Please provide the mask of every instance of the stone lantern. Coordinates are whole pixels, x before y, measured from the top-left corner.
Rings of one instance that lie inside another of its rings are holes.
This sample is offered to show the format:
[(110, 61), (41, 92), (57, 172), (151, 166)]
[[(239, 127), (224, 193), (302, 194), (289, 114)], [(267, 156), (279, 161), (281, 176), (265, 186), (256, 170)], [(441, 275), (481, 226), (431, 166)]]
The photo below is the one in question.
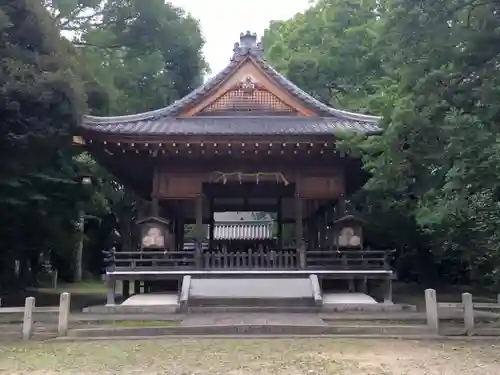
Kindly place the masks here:
[(366, 223), (361, 219), (352, 215), (347, 215), (340, 218), (334, 222), (332, 227), (333, 237), (333, 242), (337, 249), (356, 249), (360, 250), (363, 249), (363, 225)]
[(166, 220), (156, 217), (150, 217), (145, 219), (144, 219), (137, 222), (141, 229), (141, 250), (165, 250), (169, 242), (169, 224)]

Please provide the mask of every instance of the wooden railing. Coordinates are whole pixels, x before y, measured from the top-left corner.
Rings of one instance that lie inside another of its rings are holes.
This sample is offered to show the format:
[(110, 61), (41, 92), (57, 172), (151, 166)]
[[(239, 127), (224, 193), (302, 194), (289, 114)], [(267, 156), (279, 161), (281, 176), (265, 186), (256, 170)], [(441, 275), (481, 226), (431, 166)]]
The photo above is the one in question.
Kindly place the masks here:
[(194, 252), (190, 251), (147, 251), (125, 252), (111, 252), (105, 252), (105, 262), (106, 260), (108, 270), (135, 270), (139, 271), (144, 270), (158, 270), (187, 269), (195, 269), (195, 263)]
[[(248, 270), (252, 269), (259, 270), (273, 270), (277, 269), (292, 270), (300, 268), (300, 258), (299, 253), (295, 248), (284, 249), (248, 250), (231, 252), (216, 250), (203, 250), (196, 258), (196, 251), (148, 251), (120, 252), (108, 251), (104, 252), (108, 271), (119, 270), (131, 270), (135, 271), (150, 270), (180, 270), (193, 269), (212, 270), (235, 269)], [(305, 253), (305, 269), (334, 270), (390, 270), (388, 260), (389, 251), (363, 250), (365, 251), (351, 250), (338, 251), (330, 249), (307, 249)]]
[(386, 270), (390, 269), (388, 258), (392, 251), (380, 250), (344, 250), (322, 249), (308, 249), (306, 252), (306, 262), (307, 268), (337, 270), (381, 270), (379, 269)]
[(203, 257), (203, 268), (208, 269), (298, 269), (298, 256), (295, 249), (282, 249), (280, 250), (250, 250), (233, 252), (211, 251), (204, 252)]

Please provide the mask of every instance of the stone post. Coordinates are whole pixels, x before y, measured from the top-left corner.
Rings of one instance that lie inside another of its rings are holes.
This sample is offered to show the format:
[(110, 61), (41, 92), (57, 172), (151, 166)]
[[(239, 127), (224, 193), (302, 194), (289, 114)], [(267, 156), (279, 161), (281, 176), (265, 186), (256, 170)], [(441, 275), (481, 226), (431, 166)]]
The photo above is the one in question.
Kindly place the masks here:
[(384, 294), (385, 292), (384, 299), (384, 304), (387, 304), (392, 305), (393, 303), (393, 294), (392, 281), (391, 277), (387, 277), (387, 278), (385, 281), (385, 289)]
[(179, 301), (180, 307), (182, 311), (187, 311), (188, 307), (188, 303), (191, 286), (191, 276), (186, 274), (183, 278), (181, 287), (181, 291)]
[(27, 297), (25, 301), (24, 315), (23, 319), (22, 336), (23, 340), (28, 340), (32, 337), (34, 327), (33, 325), (34, 321), (33, 317), (35, 306), (35, 297)]
[(462, 302), (464, 310), (464, 321), (465, 331), (468, 336), (470, 336), (473, 334), (474, 326), (474, 309), (473, 305), (472, 294), (468, 293), (463, 293), (462, 296)]
[(316, 305), (317, 305), (321, 306), (323, 303), (321, 287), (318, 276), (315, 274), (313, 274), (309, 276), (309, 280), (310, 280), (313, 297)]
[(116, 284), (115, 280), (111, 280), (108, 276), (108, 279), (106, 280), (107, 298), (107, 306), (113, 306), (116, 304), (115, 299), (115, 292)]
[(58, 332), (59, 336), (66, 336), (68, 331), (69, 320), (70, 310), (70, 293), (62, 293), (60, 296), (59, 314), (58, 321)]
[(427, 325), (435, 332), (433, 333), (438, 333), (439, 327), (439, 319), (436, 292), (434, 289), (426, 289), (425, 292), (425, 297), (426, 313)]

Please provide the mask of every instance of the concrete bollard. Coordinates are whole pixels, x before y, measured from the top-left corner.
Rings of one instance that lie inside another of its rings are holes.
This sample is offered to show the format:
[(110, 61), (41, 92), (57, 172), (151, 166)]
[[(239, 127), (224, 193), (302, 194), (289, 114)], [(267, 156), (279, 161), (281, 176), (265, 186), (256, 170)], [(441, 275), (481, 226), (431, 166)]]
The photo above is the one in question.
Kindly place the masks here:
[(427, 325), (437, 334), (439, 330), (439, 318), (437, 301), (436, 292), (434, 289), (426, 289), (425, 292), (425, 299), (426, 313)]
[(182, 282), (180, 295), (179, 300), (179, 304), (182, 311), (187, 311), (188, 308), (189, 298), (191, 287), (191, 281), (192, 279), (190, 275), (185, 275), (183, 278)]
[(463, 293), (462, 296), (462, 301), (464, 312), (464, 321), (465, 331), (467, 335), (471, 336), (473, 333), (475, 323), (474, 320), (474, 309), (472, 297), (472, 294), (468, 293)]
[(59, 336), (66, 336), (68, 331), (69, 320), (70, 310), (70, 300), (71, 298), (70, 293), (62, 293), (60, 296), (59, 314), (58, 321), (58, 332)]
[(23, 318), (22, 335), (23, 340), (29, 340), (33, 334), (34, 326), (34, 315), (33, 317), (35, 306), (35, 297), (27, 297), (25, 301), (24, 316)]
[(500, 306), (500, 292), (497, 296), (497, 304), (499, 304)]
[(310, 283), (315, 304), (319, 306), (323, 305), (323, 303), (321, 287), (318, 276), (315, 274), (313, 274), (309, 276)]
[(2, 299), (0, 297), (0, 307), (2, 307)]

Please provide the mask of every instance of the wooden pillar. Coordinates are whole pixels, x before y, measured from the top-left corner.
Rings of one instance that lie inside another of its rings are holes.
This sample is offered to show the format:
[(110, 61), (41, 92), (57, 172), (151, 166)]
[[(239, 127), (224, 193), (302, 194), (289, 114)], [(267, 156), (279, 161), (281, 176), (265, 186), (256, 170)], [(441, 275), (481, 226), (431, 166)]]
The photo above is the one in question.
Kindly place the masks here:
[(317, 221), (317, 231), (316, 238), (317, 236), (316, 244), (318, 248), (321, 248), (322, 247), (322, 243), (323, 223), (323, 218), (321, 209), (320, 209), (317, 214), (316, 223)]
[(202, 267), (202, 254), (203, 232), (203, 198), (202, 194), (199, 194), (196, 199), (195, 207), (196, 225), (196, 243), (195, 262), (198, 269)]
[(296, 246), (299, 262), (299, 268), (304, 269), (306, 265), (305, 255), (305, 251), (303, 239), (303, 203), (301, 198), (298, 193), (295, 196), (295, 232)]
[(135, 280), (134, 283), (134, 294), (140, 294), (140, 284), (141, 284), (140, 280)]
[(297, 193), (295, 196), (295, 235), (296, 243), (297, 247), (301, 246), (303, 241), (303, 208), (302, 201), (299, 195)]
[(214, 199), (212, 198), (210, 199), (209, 208), (210, 221), (209, 224), (209, 249), (211, 250), (213, 249), (214, 233), (215, 226), (214, 215)]
[(277, 246), (279, 250), (283, 249), (283, 227), (282, 206), (282, 198), (280, 197), (278, 198), (277, 217), (277, 226), (278, 232), (277, 230), (278, 241)]
[(185, 230), (185, 223), (183, 218), (179, 226), (179, 234), (180, 232), (179, 245), (180, 251), (183, 251), (184, 249)]
[(159, 217), (159, 199), (156, 197), (152, 197), (150, 211), (150, 215), (153, 217)]
[(176, 221), (176, 229), (175, 233), (176, 243), (176, 250), (178, 251), (182, 251), (183, 249), (183, 243), (182, 245), (183, 240), (184, 222), (182, 218), (178, 218)]
[(176, 242), (175, 235), (176, 232), (175, 219), (173, 218), (169, 220), (168, 228), (169, 234), (168, 238), (169, 236), (168, 242), (164, 245), (166, 245), (166, 249), (169, 250), (175, 249), (175, 240)]
[(324, 207), (322, 207), (318, 214), (317, 221), (318, 222), (317, 245), (320, 249), (321, 248), (325, 247), (325, 245), (326, 223)]
[(173, 232), (172, 230), (173, 238), (173, 247), (174, 251), (178, 251), (178, 219), (175, 217), (172, 222), (173, 222)]
[(329, 213), (329, 205), (325, 205), (325, 208), (322, 216), (323, 220), (322, 225), (323, 230), (322, 235), (322, 240), (321, 238), (322, 243), (322, 247), (326, 247), (330, 245), (331, 240), (330, 235), (328, 228), (328, 223), (330, 222)]
[[(158, 167), (155, 167), (153, 173), (152, 190), (151, 199), (150, 212), (149, 214), (153, 217), (159, 217), (160, 214), (159, 199), (160, 174)], [(154, 162), (156, 162), (156, 156), (158, 155), (154, 155), (155, 159), (154, 158)]]
[(313, 248), (318, 248), (318, 243), (317, 245), (318, 239), (318, 218), (315, 213), (311, 220), (311, 226), (310, 224), (311, 230), (310, 236), (311, 240), (310, 247)]

